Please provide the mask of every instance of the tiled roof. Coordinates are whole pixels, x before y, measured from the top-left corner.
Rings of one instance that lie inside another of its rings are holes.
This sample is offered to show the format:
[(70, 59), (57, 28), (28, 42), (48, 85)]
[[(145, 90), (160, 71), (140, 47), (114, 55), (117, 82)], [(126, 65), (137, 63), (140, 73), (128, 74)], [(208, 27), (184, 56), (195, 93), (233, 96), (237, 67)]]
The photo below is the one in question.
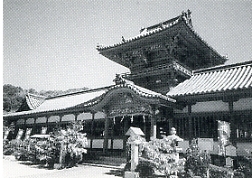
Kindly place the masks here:
[(233, 91), (241, 89), (252, 89), (252, 61), (237, 64), (222, 66), (213, 67), (211, 68), (198, 70), (193, 72), (192, 78), (186, 80), (170, 90), (167, 94), (167, 96), (175, 97), (178, 96), (186, 96), (191, 95), (206, 94), (210, 93), (219, 92)]
[(205, 46), (221, 57), (216, 50), (211, 47), (205, 40), (201, 38), (197, 32), (196, 32), (192, 26), (191, 19), (185, 12), (182, 12), (182, 14), (176, 17), (161, 23), (142, 29), (140, 34), (134, 37), (127, 39), (125, 39), (119, 43), (108, 46), (98, 45), (97, 48), (98, 51), (101, 51), (117, 47), (122, 45), (127, 44), (140, 39), (156, 34), (171, 28), (176, 25), (180, 23), (180, 22), (184, 22), (184, 24), (188, 27), (187, 29), (192, 32), (195, 38), (199, 39), (204, 46)]
[(175, 102), (175, 100), (169, 97), (153, 91), (138, 86), (133, 84), (134, 83), (123, 83), (125, 84), (113, 85), (113, 86), (96, 89), (80, 92), (78, 92), (70, 94), (45, 99), (43, 103), (35, 109), (27, 111), (13, 113), (5, 115), (3, 116), (6, 117), (10, 117), (33, 114), (38, 113), (48, 112), (55, 111), (60, 111), (72, 108), (82, 106), (80, 107), (85, 107), (92, 106), (98, 103), (105, 97), (106, 97), (106, 94), (116, 89), (122, 88), (126, 88), (130, 89), (138, 95), (142, 97), (149, 98), (153, 98), (162, 99), (171, 102)]
[(107, 88), (102, 88), (102, 89), (79, 92), (74, 93), (46, 99), (45, 100), (41, 105), (36, 108), (32, 110), (20, 112), (13, 113), (3, 116), (6, 117), (11, 116), (26, 115), (38, 113), (46, 112), (63, 110), (65, 109), (72, 108), (79, 105), (87, 103), (91, 100), (100, 96), (106, 92), (107, 90)]
[(127, 39), (119, 43), (109, 46), (103, 46), (101, 45), (97, 46), (97, 49), (100, 50), (107, 49), (122, 45), (123, 44), (131, 42), (141, 38), (149, 36), (153, 34), (155, 34), (166, 29), (171, 27), (177, 24), (182, 20), (185, 20), (183, 15), (181, 15), (177, 17), (172, 19), (165, 22), (159, 23), (159, 25), (157, 26), (155, 25), (152, 27), (145, 28), (145, 30), (141, 30), (143, 31), (138, 35), (134, 37)]

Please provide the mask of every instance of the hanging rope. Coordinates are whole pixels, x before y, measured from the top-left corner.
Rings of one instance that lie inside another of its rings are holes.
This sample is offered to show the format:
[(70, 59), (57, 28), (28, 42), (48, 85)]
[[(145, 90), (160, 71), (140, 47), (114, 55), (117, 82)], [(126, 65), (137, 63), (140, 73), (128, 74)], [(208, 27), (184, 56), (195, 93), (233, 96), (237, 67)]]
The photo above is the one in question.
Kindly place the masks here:
[(131, 117), (131, 123), (134, 121), (133, 114)]

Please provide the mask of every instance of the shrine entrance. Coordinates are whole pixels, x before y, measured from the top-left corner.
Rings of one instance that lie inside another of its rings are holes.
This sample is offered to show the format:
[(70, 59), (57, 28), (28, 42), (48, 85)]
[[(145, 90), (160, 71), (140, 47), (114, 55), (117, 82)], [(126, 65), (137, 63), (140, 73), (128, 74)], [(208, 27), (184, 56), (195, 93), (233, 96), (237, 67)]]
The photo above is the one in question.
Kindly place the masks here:
[(112, 89), (106, 93), (100, 102), (93, 106), (92, 105), (92, 110), (97, 111), (101, 111), (105, 113), (104, 133), (103, 150), (104, 154), (107, 150), (114, 149), (120, 149), (125, 150), (127, 137), (125, 135), (127, 131), (131, 126), (135, 127), (139, 127), (144, 132), (146, 140), (150, 140), (151, 137), (156, 138), (157, 136), (157, 121), (161, 118), (167, 118), (166, 114), (163, 110), (169, 109), (173, 107), (175, 101), (160, 94), (149, 90), (144, 89), (143, 92), (140, 87), (133, 85), (125, 84)]

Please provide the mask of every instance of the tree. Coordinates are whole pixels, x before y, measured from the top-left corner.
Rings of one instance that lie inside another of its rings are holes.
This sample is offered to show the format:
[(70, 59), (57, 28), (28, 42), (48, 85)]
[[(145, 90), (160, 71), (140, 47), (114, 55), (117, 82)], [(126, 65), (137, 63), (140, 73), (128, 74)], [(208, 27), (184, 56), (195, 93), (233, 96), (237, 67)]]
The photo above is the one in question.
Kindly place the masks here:
[(3, 110), (9, 112), (11, 109), (11, 99), (7, 96), (4, 94), (3, 99)]
[(16, 111), (21, 105), (23, 101), (25, 98), (25, 91), (20, 87), (16, 87), (9, 84), (7, 84), (3, 86), (3, 110), (8, 112), (12, 111)]

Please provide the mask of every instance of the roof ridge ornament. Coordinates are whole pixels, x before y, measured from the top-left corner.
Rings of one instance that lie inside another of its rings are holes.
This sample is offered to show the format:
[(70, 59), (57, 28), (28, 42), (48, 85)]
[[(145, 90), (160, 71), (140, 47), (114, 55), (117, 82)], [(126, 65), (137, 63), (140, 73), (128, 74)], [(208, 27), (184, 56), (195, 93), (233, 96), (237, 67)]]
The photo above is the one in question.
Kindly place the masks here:
[(182, 18), (184, 18), (184, 19), (191, 29), (192, 28), (193, 28), (191, 16), (192, 13), (188, 8), (187, 12), (183, 11), (182, 12)]
[(116, 76), (114, 80), (112, 81), (114, 81), (116, 85), (127, 84), (133, 84), (134, 86), (134, 82), (131, 81), (124, 78), (123, 77), (121, 74), (116, 74)]

